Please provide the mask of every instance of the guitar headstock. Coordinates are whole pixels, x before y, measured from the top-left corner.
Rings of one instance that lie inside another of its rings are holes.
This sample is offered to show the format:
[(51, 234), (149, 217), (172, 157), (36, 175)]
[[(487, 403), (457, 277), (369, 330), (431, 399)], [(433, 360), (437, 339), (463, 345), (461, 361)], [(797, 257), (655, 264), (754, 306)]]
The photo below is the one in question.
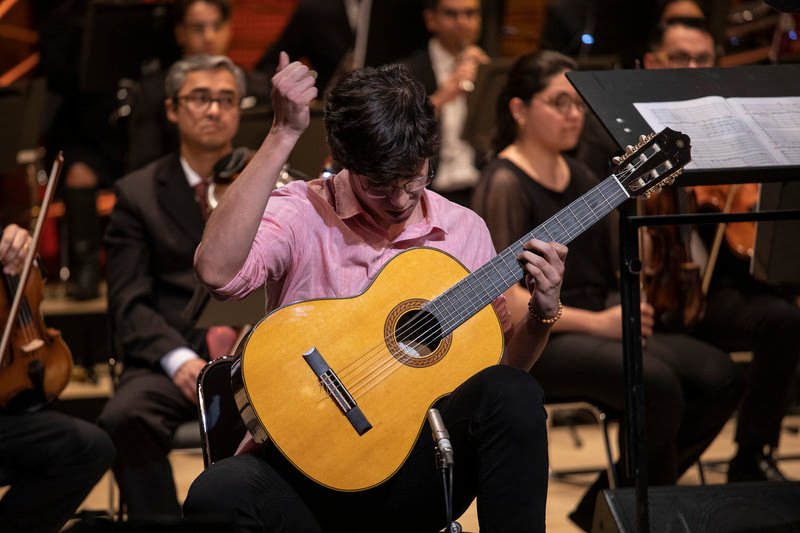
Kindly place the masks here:
[(653, 192), (658, 191), (666, 185), (672, 184), (677, 176), (682, 172), (683, 167), (691, 161), (691, 146), (689, 137), (683, 133), (677, 132), (669, 128), (664, 128), (660, 133), (640, 137), (640, 142), (635, 146), (628, 148), (623, 156), (614, 159), (615, 167), (612, 171), (631, 197), (644, 195), (648, 197)]

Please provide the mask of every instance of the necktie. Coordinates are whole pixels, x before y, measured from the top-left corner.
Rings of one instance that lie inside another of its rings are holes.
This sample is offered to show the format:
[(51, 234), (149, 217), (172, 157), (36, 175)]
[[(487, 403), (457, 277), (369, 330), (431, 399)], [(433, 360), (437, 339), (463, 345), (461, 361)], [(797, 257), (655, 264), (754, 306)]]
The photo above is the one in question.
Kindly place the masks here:
[(201, 210), (204, 220), (208, 220), (207, 219), (210, 213), (208, 204), (207, 199), (207, 194), (208, 184), (206, 181), (202, 181), (195, 185), (194, 184), (194, 189), (197, 202)]

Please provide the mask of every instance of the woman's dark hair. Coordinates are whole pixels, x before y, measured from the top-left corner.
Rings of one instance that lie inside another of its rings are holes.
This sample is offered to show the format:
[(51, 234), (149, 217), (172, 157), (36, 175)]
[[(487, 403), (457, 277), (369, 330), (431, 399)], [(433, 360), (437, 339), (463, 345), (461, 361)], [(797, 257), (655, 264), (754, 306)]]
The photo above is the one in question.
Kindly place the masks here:
[(518, 131), (517, 123), (511, 113), (509, 106), (511, 99), (517, 97), (528, 105), (533, 96), (544, 89), (552, 77), (566, 70), (572, 70), (576, 69), (576, 63), (570, 58), (557, 52), (544, 50), (534, 53), (523, 55), (516, 61), (509, 72), (506, 82), (497, 100), (496, 117), (496, 129), (492, 144), (496, 155), (516, 139)]
[(212, 5), (218, 8), (223, 22), (226, 22), (230, 20), (231, 12), (231, 0), (181, 0), (175, 3), (175, 20), (178, 25), (185, 22), (186, 14), (190, 7), (196, 3), (201, 1)]
[(415, 177), (425, 160), (438, 153), (439, 129), (434, 109), (421, 83), (414, 79), (405, 66), (394, 64), (373, 68), (369, 67), (353, 71), (344, 76), (327, 95), (324, 116), (328, 144), (334, 161), (346, 169), (369, 178), (375, 183), (387, 183)]

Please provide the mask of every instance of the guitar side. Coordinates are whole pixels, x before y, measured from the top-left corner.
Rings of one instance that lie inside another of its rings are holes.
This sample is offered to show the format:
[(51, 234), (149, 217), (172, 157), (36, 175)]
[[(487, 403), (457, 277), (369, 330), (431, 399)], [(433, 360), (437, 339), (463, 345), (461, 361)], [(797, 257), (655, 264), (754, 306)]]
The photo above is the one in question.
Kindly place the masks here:
[[(344, 491), (364, 490), (384, 482), (401, 467), (418, 437), (428, 407), (477, 372), (498, 362), (503, 352), (503, 332), (493, 307), (486, 306), (437, 344), (430, 355), (416, 358), (395, 357), (404, 353), (394, 342), (394, 331), (403, 315), (439, 295), (469, 273), (452, 257), (435, 249), (421, 248), (403, 252), (387, 263), (365, 292), (352, 298), (311, 300), (283, 307), (264, 318), (254, 329), (243, 346), (240, 366), (242, 389), (236, 393), (237, 403), (250, 430), (259, 442), (269, 438), (300, 471), (323, 486)], [(315, 348), (354, 400), (371, 428), (360, 435), (324, 388), (303, 355)]]

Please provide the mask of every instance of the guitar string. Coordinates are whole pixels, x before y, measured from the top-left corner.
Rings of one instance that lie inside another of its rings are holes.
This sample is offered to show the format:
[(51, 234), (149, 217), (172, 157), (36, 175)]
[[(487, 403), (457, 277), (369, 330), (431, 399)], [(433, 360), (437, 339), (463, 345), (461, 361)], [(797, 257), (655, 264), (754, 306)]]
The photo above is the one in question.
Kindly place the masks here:
[[(349, 387), (351, 394), (354, 398), (362, 396), (393, 373), (394, 370), (404, 363), (391, 356), (390, 352), (386, 349), (386, 353), (380, 355), (390, 355), (383, 359), (383, 364), (376, 368), (371, 369), (370, 375), (365, 376), (371, 380), (366, 383), (367, 390), (362, 385), (364, 380)], [(439, 328), (432, 328), (427, 331), (422, 332), (423, 337), (418, 340), (422, 345), (434, 339)], [(452, 318), (452, 316), (444, 317), (446, 318)]]
[[(355, 378), (351, 387), (353, 391), (357, 394), (360, 385), (365, 379), (369, 379), (377, 375), (385, 374), (387, 370), (391, 371), (392, 367), (403, 364), (393, 357), (386, 357), (386, 355), (392, 356), (390, 350), (384, 350), (389, 337), (384, 337), (384, 345), (379, 345), (368, 351), (358, 359), (366, 360), (360, 362), (359, 367), (363, 367), (365, 363), (374, 357), (367, 358), (371, 352), (378, 352), (374, 354), (379, 357), (383, 364), (379, 364), (377, 368), (373, 366), (368, 366), (366, 372)], [(414, 321), (409, 321), (409, 327), (416, 327), (420, 329), (432, 324), (434, 326), (427, 331), (422, 330), (422, 334), (415, 341), (424, 344), (432, 340), (437, 337), (440, 330), (438, 322), (435, 317), (432, 317), (424, 322)], [(598, 186), (587, 194), (581, 197), (587, 209), (578, 211), (579, 216), (583, 217), (591, 212), (595, 221), (599, 219), (591, 205), (586, 198), (592, 192), (597, 191), (607, 205), (611, 205), (608, 199), (602, 193), (602, 187)], [(545, 225), (550, 221), (546, 221), (542, 226), (549, 235), (550, 231)], [(349, 377), (350, 372), (342, 372), (342, 378)], [(615, 186), (614, 190), (619, 195), (622, 191)], [(397, 330), (397, 333), (409, 333), (409, 331), (402, 332), (402, 328)], [(452, 319), (453, 315), (442, 317), (448, 319)], [(575, 215), (575, 210), (570, 210), (573, 215)], [(571, 238), (568, 231), (564, 232)], [(624, 172), (619, 175), (624, 178)], [(417, 335), (420, 335), (418, 331), (413, 333)], [(352, 366), (353, 362), (345, 367)], [(522, 241), (521, 239), (517, 244), (519, 245)], [(595, 198), (595, 200), (600, 200), (600, 198)]]
[[(395, 367), (404, 364), (391, 355), (391, 350), (385, 349), (390, 337), (385, 336), (383, 344), (379, 344), (366, 352), (351, 363), (345, 366), (339, 379), (349, 377), (351, 373), (344, 370), (350, 367), (360, 359), (364, 360), (357, 366), (362, 367), (372, 359), (379, 358), (378, 367), (372, 366), (367, 366), (367, 370), (359, 377), (354, 378), (353, 384), (349, 388), (354, 398), (359, 394), (363, 394), (385, 379), (387, 371), (391, 373)], [(591, 206), (585, 198), (595, 191), (599, 193), (608, 205), (612, 205), (602, 193), (602, 183), (589, 191), (574, 202), (567, 206), (569, 211), (578, 222), (582, 226), (572, 207), (578, 200), (582, 200), (588, 209), (586, 212), (578, 211), (581, 217), (590, 212), (594, 216), (595, 222), (599, 220)], [(616, 184), (620, 188), (614, 188), (615, 194), (620, 194), (624, 197), (629, 195), (621, 190), (624, 189), (619, 179), (628, 179), (629, 175), (651, 159), (649, 158), (637, 163), (631, 162), (617, 177)], [(425, 344), (436, 338), (440, 329), (438, 320), (434, 317), (430, 315), (426, 315), (432, 318), (426, 322), (434, 324), (427, 331), (423, 331), (423, 336), (415, 341), (421, 344)], [(365, 379), (370, 379), (366, 386), (373, 385), (366, 391), (360, 391), (358, 390)], [(547, 221), (541, 225), (547, 232), (550, 236), (550, 232), (546, 227)], [(417, 327), (413, 320), (409, 322), (409, 327)], [(396, 331), (394, 337), (398, 337), (402, 329)], [(472, 313), (477, 312), (480, 308), (472, 310)], [(428, 325), (423, 323), (419, 327), (425, 327)], [(375, 356), (369, 356), (370, 352), (374, 352)], [(564, 231), (567, 235), (571, 239), (568, 231)], [(449, 291), (446, 291), (442, 296), (446, 296)], [(453, 319), (453, 315), (450, 316), (445, 318)], [(516, 244), (520, 245), (521, 240)], [(503, 251), (507, 252), (510, 248)], [(325, 396), (321, 397), (324, 401)], [(405, 330), (404, 334), (409, 332)]]
[[(372, 388), (365, 391), (362, 385), (365, 379), (369, 379), (367, 386), (372, 384), (377, 385), (392, 373), (394, 368), (404, 363), (393, 357), (390, 350), (384, 348), (390, 338), (384, 337), (384, 346), (378, 345), (365, 353), (360, 359), (367, 357), (374, 359), (376, 357), (369, 357), (370, 352), (379, 351), (375, 355), (379, 357), (381, 362), (376, 366), (368, 367), (366, 372), (354, 379), (349, 389), (354, 398), (358, 395), (362, 395)], [(434, 316), (426, 314), (426, 319), (422, 321), (410, 320), (405, 332), (402, 328), (398, 329), (396, 337), (402, 337), (408, 334), (412, 334), (415, 338), (409, 337), (412, 342), (424, 345), (438, 337), (441, 329), (439, 322)], [(570, 203), (569, 211), (582, 228), (581, 217), (587, 222), (591, 217), (595, 222), (599, 219), (585, 197), (593, 192), (602, 190), (599, 186), (594, 189), (574, 202), (581, 209), (573, 209), (574, 205)], [(459, 316), (457, 312), (442, 317), (449, 320)], [(468, 319), (483, 306), (470, 310)], [(350, 372), (343, 372), (341, 378), (350, 377)], [(611, 206), (605, 196), (600, 193), (603, 200)], [(625, 196), (619, 189), (615, 189), (620, 196)], [(585, 205), (585, 209), (578, 201), (582, 199)], [(549, 233), (546, 227), (547, 221), (541, 226)], [(564, 233), (571, 239), (569, 232), (565, 229)], [(516, 243), (519, 247), (524, 241), (520, 240)], [(408, 331), (415, 327), (418, 331)], [(363, 362), (358, 366), (364, 366)], [(481, 287), (486, 290), (485, 286)]]

